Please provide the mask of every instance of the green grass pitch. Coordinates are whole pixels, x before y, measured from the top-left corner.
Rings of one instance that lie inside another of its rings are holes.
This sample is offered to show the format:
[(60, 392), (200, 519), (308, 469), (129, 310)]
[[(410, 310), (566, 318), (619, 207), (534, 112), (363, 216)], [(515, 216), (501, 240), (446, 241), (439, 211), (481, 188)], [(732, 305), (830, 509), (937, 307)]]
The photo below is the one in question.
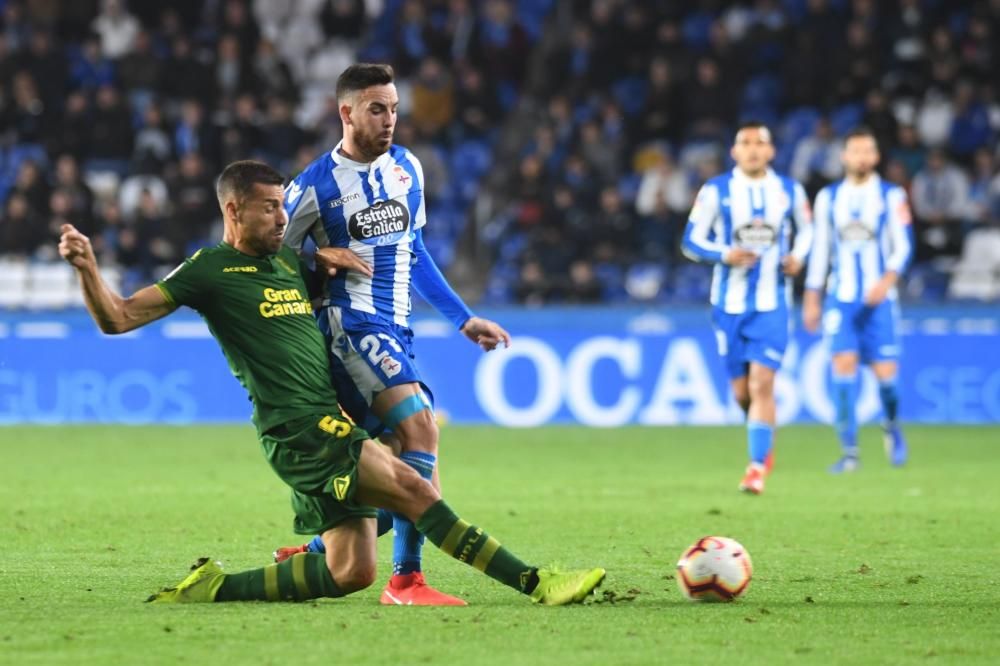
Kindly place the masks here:
[[(141, 603), (151, 591), (181, 579), (196, 556), (211, 555), (233, 571), (267, 564), (274, 546), (301, 542), (292, 532), (287, 492), (267, 467), (249, 427), (9, 427), (0, 429), (0, 545), (0, 663), (7, 664), (514, 664), (793, 663), (886, 664), (999, 663), (1000, 643), (1000, 428), (910, 427), (912, 464), (904, 470), (887, 467), (875, 428), (863, 430), (863, 470), (838, 479), (824, 471), (838, 451), (830, 428), (792, 427), (779, 430), (777, 466), (763, 497), (748, 497), (735, 491), (744, 465), (744, 434), (740, 428), (639, 428), (604, 430), (562, 427), (527, 430), (446, 426), (442, 433), (444, 494), (462, 517), (480, 525), (529, 562), (606, 567), (604, 593), (585, 606), (542, 608), (431, 547), (425, 548), (425, 570), (432, 583), (471, 602), (460, 609), (382, 607), (377, 598), (390, 569), (391, 537), (381, 539), (379, 585), (349, 598), (296, 604), (247, 603), (194, 606), (154, 606)], [(732, 605), (698, 605), (683, 600), (672, 579), (674, 563), (686, 545), (709, 533), (741, 540), (754, 558), (755, 578), (746, 596)]]

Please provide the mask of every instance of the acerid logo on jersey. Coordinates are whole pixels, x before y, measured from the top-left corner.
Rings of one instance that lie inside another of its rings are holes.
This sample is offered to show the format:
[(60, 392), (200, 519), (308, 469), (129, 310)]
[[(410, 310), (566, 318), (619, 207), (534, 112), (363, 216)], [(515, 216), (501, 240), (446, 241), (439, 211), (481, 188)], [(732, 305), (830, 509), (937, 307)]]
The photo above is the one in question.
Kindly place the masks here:
[(347, 226), (351, 237), (366, 244), (381, 246), (392, 244), (401, 239), (408, 231), (410, 219), (409, 213), (406, 207), (395, 201), (391, 200), (377, 203), (352, 215)]

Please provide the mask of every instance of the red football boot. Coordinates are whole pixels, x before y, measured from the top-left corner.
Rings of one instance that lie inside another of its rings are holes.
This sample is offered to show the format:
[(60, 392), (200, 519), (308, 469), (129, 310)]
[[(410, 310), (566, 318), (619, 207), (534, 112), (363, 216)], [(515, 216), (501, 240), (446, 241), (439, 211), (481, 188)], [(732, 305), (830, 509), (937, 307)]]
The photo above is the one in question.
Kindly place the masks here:
[(739, 490), (756, 495), (760, 495), (764, 490), (764, 483), (765, 471), (763, 465), (756, 463), (751, 463), (747, 468), (745, 475), (739, 485)]
[(384, 605), (444, 606), (466, 606), (467, 604), (464, 600), (442, 593), (427, 585), (422, 572), (413, 572), (415, 573), (393, 575), (383, 591), (379, 602)]
[(275, 563), (279, 563), (284, 561), (296, 554), (301, 553), (308, 552), (308, 544), (304, 544), (300, 546), (278, 547), (273, 553), (273, 558)]
[(772, 471), (774, 464), (774, 450), (773, 446), (765, 458), (764, 465), (764, 469), (765, 475), (769, 475)]

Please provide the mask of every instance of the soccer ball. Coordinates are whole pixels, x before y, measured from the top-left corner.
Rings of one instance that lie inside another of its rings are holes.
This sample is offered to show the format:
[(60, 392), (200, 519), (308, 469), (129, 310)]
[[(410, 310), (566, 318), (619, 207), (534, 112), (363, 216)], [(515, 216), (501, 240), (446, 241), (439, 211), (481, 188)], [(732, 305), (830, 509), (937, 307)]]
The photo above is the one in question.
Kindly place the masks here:
[(752, 577), (752, 564), (749, 554), (741, 544), (727, 537), (707, 536), (698, 540), (684, 552), (677, 565), (676, 580), (681, 591), (687, 599), (697, 601), (730, 601), (746, 592)]

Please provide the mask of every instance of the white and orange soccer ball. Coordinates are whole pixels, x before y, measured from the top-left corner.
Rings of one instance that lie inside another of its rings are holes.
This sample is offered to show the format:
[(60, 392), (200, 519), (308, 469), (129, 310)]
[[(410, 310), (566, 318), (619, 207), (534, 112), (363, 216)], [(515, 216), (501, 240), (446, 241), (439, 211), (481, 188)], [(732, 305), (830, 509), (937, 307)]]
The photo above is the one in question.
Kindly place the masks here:
[(698, 540), (684, 552), (677, 565), (676, 578), (679, 588), (686, 598), (696, 601), (730, 601), (745, 593), (751, 580), (753, 569), (751, 559), (746, 549), (738, 542), (730, 538), (717, 536), (707, 536)]

